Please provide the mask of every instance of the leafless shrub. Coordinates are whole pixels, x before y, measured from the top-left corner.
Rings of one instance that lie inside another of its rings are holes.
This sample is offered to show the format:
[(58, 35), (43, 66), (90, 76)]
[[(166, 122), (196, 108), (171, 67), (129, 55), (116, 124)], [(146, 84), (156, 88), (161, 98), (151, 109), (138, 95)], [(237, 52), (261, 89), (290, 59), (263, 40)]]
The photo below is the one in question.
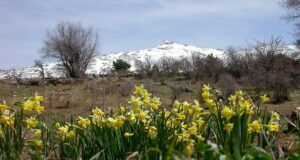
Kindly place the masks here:
[(203, 75), (205, 63), (205, 58), (198, 53), (197, 54), (196, 52), (192, 54), (190, 62), (192, 67), (192, 79), (204, 79), (204, 75)]
[(179, 60), (176, 59), (172, 57), (162, 57), (158, 63), (159, 69), (163, 75), (170, 76), (175, 76), (179, 74), (179, 62), (180, 64)]
[(150, 57), (146, 57), (145, 60), (146, 61), (140, 61), (138, 60), (135, 62), (136, 72), (139, 76), (144, 77), (152, 77), (155, 73), (159, 72), (158, 66), (157, 65)]
[(292, 89), (291, 86), (291, 79), (283, 73), (281, 74), (272, 75), (272, 78), (270, 80), (270, 87), (273, 91), (273, 102), (276, 103), (281, 103), (289, 99), (290, 91)]
[(191, 79), (193, 75), (194, 71), (194, 67), (192, 61), (193, 63), (192, 58), (193, 57), (187, 57), (180, 60), (180, 70), (183, 75), (186, 79)]
[(281, 38), (274, 38), (272, 37), (270, 41), (264, 42), (257, 42), (250, 46), (248, 50), (241, 52), (231, 49), (227, 51), (226, 71), (240, 81), (244, 85), (249, 85), (254, 87), (256, 92), (259, 93), (263, 91), (267, 91), (273, 93), (274, 102), (280, 103), (288, 99), (289, 93), (292, 88), (289, 86), (298, 86), (300, 75), (298, 70), (299, 66), (298, 60), (294, 58), (289, 53), (288, 55), (287, 50), (282, 43)]
[(225, 74), (220, 75), (219, 79), (216, 84), (216, 88), (217, 87), (221, 90), (225, 97), (227, 97), (232, 94), (237, 90), (239, 89), (239, 86), (237, 82), (236, 81), (236, 80), (232, 75), (228, 74), (225, 73)]
[(205, 63), (203, 72), (206, 79), (209, 79), (215, 81), (213, 82), (217, 81), (217, 80), (220, 74), (221, 75), (224, 71), (224, 66), (222, 60), (218, 59), (220, 58), (215, 57), (212, 55), (208, 55), (205, 59), (204, 61)]
[(234, 77), (238, 79), (244, 76), (244, 75), (248, 75), (250, 73), (251, 63), (253, 60), (253, 53), (249, 52), (244, 54), (239, 50), (235, 48), (231, 47), (227, 49), (225, 53), (226, 55), (226, 68), (227, 72), (234, 76)]
[(91, 28), (85, 28), (79, 23), (74, 23), (62, 22), (57, 25), (55, 29), (49, 31), (44, 42), (44, 46), (41, 51), (44, 53), (44, 57), (48, 57), (57, 59), (61, 61), (69, 77), (75, 78), (79, 78), (84, 76), (87, 69), (91, 63), (92, 60), (96, 55), (98, 47), (98, 33)]
[(257, 90), (267, 90), (273, 92), (273, 98), (274, 102), (279, 103), (283, 102), (288, 99), (289, 93), (292, 88), (290, 87), (291, 83), (291, 76), (294, 68), (293, 63), (294, 60), (287, 55), (286, 51), (283, 46), (280, 38), (272, 38), (270, 42), (259, 42), (253, 47), (254, 49), (255, 58), (251, 67), (251, 71), (254, 76), (250, 77), (255, 81)]
[(35, 60), (34, 62), (34, 66), (39, 68), (40, 76), (43, 78), (41, 79), (45, 79), (45, 71), (44, 66), (41, 60)]

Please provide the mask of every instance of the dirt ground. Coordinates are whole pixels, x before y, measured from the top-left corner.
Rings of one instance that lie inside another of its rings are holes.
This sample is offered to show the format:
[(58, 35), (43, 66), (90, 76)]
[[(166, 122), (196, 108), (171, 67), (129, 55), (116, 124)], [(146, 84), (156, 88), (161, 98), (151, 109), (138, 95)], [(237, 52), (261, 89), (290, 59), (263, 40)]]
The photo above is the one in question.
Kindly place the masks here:
[[(127, 106), (135, 85), (144, 85), (145, 88), (154, 95), (161, 98), (164, 106), (169, 106), (174, 98), (175, 98), (181, 101), (191, 101), (194, 99), (199, 99), (200, 95), (200, 89), (203, 84), (200, 82), (193, 82), (185, 80), (180, 81), (171, 79), (146, 79), (138, 80), (131, 77), (119, 79), (112, 77), (107, 77), (103, 78), (99, 78), (71, 84), (46, 85), (38, 86), (17, 85), (6, 81), (0, 81), (0, 100), (5, 100), (11, 107), (14, 102), (33, 95), (37, 92), (39, 95), (43, 95), (45, 98), (44, 106), (46, 107), (45, 117), (69, 119), (72, 116), (84, 115), (89, 113), (93, 107), (99, 107), (106, 111), (107, 110), (121, 106)], [(300, 106), (300, 91), (294, 91), (291, 95), (291, 100), (281, 104), (270, 104), (266, 105), (267, 109), (277, 111), (285, 115), (289, 115), (295, 108)]]

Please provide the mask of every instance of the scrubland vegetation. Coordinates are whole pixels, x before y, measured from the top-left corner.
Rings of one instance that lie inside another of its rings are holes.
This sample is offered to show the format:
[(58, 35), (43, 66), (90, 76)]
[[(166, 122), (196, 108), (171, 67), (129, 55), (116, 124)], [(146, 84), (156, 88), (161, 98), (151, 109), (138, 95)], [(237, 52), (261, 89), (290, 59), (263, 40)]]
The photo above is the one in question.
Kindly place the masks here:
[(223, 89), (224, 93), (228, 95), (239, 87), (251, 87), (257, 94), (268, 93), (272, 96), (272, 103), (280, 103), (289, 99), (290, 92), (298, 88), (300, 75), (299, 68), (300, 66), (298, 53), (297, 51), (293, 51), (283, 45), (280, 38), (273, 38), (267, 42), (257, 42), (246, 49), (240, 50), (229, 48), (222, 59), (211, 55), (204, 57), (200, 54), (195, 53), (192, 57), (188, 57), (183, 59), (175, 59), (171, 57), (165, 57), (158, 62), (155, 62), (148, 58), (144, 63), (137, 63), (137, 75), (141, 77), (157, 77), (166, 76), (168, 77), (181, 76), (188, 80), (200, 80), (211, 83), (216, 84)]

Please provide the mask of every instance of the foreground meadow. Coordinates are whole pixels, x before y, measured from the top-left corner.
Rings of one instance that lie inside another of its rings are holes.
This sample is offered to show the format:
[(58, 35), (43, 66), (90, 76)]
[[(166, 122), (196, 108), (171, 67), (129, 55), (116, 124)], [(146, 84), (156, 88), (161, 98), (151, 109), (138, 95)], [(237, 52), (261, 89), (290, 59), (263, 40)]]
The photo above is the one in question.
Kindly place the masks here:
[(285, 153), (278, 143), (278, 135), (286, 126), (289, 120), (275, 112), (268, 112), (261, 109), (260, 104), (270, 101), (266, 95), (260, 96), (259, 100), (253, 102), (251, 98), (242, 91), (238, 91), (228, 97), (224, 97), (221, 92), (208, 86), (202, 87), (200, 101), (195, 100), (189, 102), (174, 100), (170, 106), (165, 106), (158, 97), (154, 96), (141, 86), (135, 86), (134, 91), (128, 102), (106, 112), (97, 107), (92, 110), (91, 114), (74, 118), (69, 121), (53, 120), (44, 122), (42, 116), (45, 108), (42, 103), (45, 97), (36, 95), (16, 102), (13, 106), (1, 105), (1, 128), (0, 147), (1, 159), (118, 159), (300, 159), (297, 149), (298, 142), (295, 141), (293, 152)]

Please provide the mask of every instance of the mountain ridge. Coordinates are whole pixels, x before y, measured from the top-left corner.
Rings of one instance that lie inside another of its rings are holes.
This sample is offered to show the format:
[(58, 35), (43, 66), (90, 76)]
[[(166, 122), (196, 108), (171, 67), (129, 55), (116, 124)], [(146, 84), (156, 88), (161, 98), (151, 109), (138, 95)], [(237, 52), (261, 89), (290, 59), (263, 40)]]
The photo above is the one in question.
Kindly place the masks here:
[[(93, 60), (93, 62), (86, 72), (88, 74), (106, 74), (112, 70), (112, 62), (118, 59), (122, 59), (126, 61), (131, 64), (130, 71), (135, 71), (135, 61), (145, 61), (146, 58), (150, 58), (155, 61), (157, 61), (163, 57), (172, 57), (178, 59), (185, 58), (183, 57), (188, 57), (195, 53), (205, 56), (209, 54), (212, 54), (217, 57), (222, 58), (224, 53), (224, 51), (217, 49), (203, 47), (199, 47), (192, 45), (183, 44), (172, 41), (165, 40), (160, 44), (155, 47), (144, 49), (132, 51), (124, 52), (117, 52), (106, 54), (96, 56)], [(38, 67), (23, 67), (21, 68), (17, 68), (9, 70), (0, 71), (0, 79), (9, 78), (7, 77), (16, 76), (22, 78), (36, 78), (40, 76)], [(53, 62), (44, 64), (45, 72), (47, 77), (62, 77), (63, 75), (62, 71), (60, 71), (60, 62)]]
[[(154, 61), (158, 61), (163, 57), (171, 57), (177, 59), (181, 59), (186, 57), (190, 57), (194, 54), (198, 54), (200, 56), (206, 56), (211, 54), (221, 59), (225, 59), (224, 50), (203, 47), (199, 47), (194, 45), (183, 44), (172, 41), (165, 40), (160, 44), (155, 47), (151, 48), (125, 52), (116, 52), (107, 54), (99, 55), (94, 58), (92, 63), (85, 73), (90, 74), (106, 74), (112, 71), (112, 67), (113, 61), (118, 59), (122, 59), (126, 61), (131, 64), (130, 71), (136, 71), (135, 65), (136, 61), (144, 61), (148, 58)], [(0, 79), (8, 78), (13, 76), (21, 78), (38, 78), (40, 75), (40, 69), (37, 67), (25, 67), (21, 68), (17, 68), (10, 70), (0, 70)], [(58, 62), (48, 63), (44, 64), (45, 74), (46, 77), (61, 77), (64, 75), (61, 69), (61, 64)], [(285, 46), (285, 49), (290, 50), (294, 50), (294, 48), (290, 46)]]

